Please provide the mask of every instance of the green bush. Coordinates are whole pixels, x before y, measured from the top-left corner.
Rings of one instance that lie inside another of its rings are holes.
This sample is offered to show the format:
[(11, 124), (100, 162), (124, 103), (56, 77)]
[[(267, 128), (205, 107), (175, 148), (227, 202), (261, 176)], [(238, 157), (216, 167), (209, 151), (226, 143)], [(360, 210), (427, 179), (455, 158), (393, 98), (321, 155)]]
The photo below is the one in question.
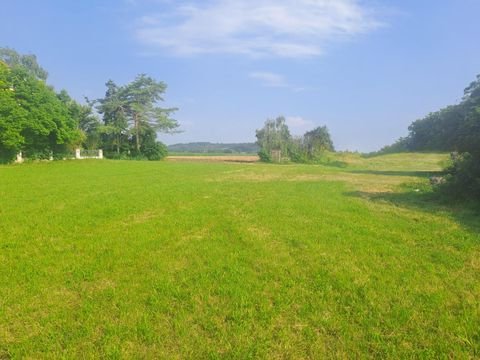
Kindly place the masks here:
[(470, 153), (464, 153), (460, 154), (452, 154), (451, 164), (446, 169), (445, 182), (439, 186), (440, 191), (450, 197), (457, 199), (467, 199), (480, 201), (480, 157), (471, 155)]
[(4, 149), (0, 148), (0, 164), (7, 164), (13, 162), (15, 159), (16, 153), (14, 150), (8, 149)]
[(149, 160), (152, 161), (157, 161), (162, 159), (166, 157), (168, 153), (168, 150), (166, 145), (160, 142), (153, 142), (155, 143), (150, 143), (143, 146), (141, 150), (143, 155)]
[(258, 153), (258, 155), (260, 159), (260, 161), (264, 162), (268, 162), (268, 163), (272, 162), (271, 156), (270, 155), (267, 151), (263, 150), (260, 150)]
[(23, 152), (23, 155), (25, 159), (30, 161), (41, 160), (48, 160), (51, 158), (52, 154), (51, 150), (47, 148), (41, 149), (36, 148), (38, 149), (31, 149)]
[(290, 160), (293, 162), (298, 163), (308, 163), (309, 158), (308, 160), (307, 154), (300, 149), (291, 149), (289, 153)]

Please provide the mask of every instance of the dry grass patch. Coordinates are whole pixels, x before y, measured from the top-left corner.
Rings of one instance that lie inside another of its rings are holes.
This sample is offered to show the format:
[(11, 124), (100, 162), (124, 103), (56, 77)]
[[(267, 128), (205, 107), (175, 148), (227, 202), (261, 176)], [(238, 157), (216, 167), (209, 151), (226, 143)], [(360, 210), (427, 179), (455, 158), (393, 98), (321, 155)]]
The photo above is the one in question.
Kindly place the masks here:
[(396, 190), (399, 185), (406, 183), (425, 182), (417, 177), (411, 176), (380, 175), (359, 173), (343, 171), (332, 172), (332, 169), (317, 167), (314, 174), (309, 168), (309, 173), (300, 174), (293, 172), (290, 168), (286, 168), (284, 172), (282, 169), (275, 169), (271, 172), (263, 171), (260, 172), (255, 169), (244, 169), (227, 173), (222, 176), (211, 179), (209, 181), (222, 182), (226, 181), (237, 182), (276, 182), (280, 181), (295, 182), (311, 182), (336, 181), (344, 183), (354, 190), (373, 193), (392, 192)]

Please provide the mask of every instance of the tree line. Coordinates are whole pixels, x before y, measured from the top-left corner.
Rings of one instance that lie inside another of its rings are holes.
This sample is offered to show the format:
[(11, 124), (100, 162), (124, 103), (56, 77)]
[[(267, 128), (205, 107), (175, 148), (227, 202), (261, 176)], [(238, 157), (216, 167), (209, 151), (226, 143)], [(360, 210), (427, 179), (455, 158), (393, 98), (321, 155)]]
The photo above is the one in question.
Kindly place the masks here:
[(286, 123), (285, 117), (281, 116), (274, 119), (269, 119), (265, 122), (264, 127), (256, 131), (257, 144), (260, 149), (258, 154), (261, 160), (265, 162), (275, 162), (290, 161), (303, 163), (319, 161), (326, 152), (334, 152), (334, 147), (329, 132), (326, 126), (319, 127), (307, 132), (302, 136), (292, 136)]
[(160, 159), (166, 155), (167, 149), (165, 145), (157, 141), (157, 132), (176, 132), (179, 126), (178, 122), (170, 117), (177, 108), (164, 108), (157, 105), (164, 100), (167, 85), (144, 74), (140, 74), (130, 83), (120, 86), (110, 79), (106, 84), (106, 92), (103, 98), (90, 100), (86, 98), (86, 104), (81, 104), (71, 98), (65, 89), (58, 93), (46, 83), (49, 73), (39, 65), (35, 55), (23, 55), (10, 48), (0, 48), (0, 162), (11, 162), (20, 151), (26, 158), (33, 159), (63, 158), (69, 156), (75, 148), (95, 149), (102, 148), (107, 157), (116, 158), (143, 158), (151, 160)]
[(391, 145), (381, 149), (379, 153), (388, 153), (412, 151), (430, 151), (451, 152), (452, 157), (449, 165), (445, 170), (445, 176), (440, 187), (448, 193), (457, 197), (475, 198), (480, 200), (480, 74), (465, 88), (463, 97), (460, 103), (451, 105), (432, 113), (421, 119), (414, 121), (408, 128), (409, 132), (408, 136), (401, 138)]

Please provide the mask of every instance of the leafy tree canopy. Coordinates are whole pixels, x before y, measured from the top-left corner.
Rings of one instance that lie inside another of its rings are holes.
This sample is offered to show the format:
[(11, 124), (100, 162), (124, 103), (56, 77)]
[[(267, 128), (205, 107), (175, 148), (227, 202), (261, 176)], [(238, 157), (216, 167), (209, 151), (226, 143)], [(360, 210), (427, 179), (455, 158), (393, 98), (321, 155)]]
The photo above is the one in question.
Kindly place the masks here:
[(98, 112), (103, 115), (104, 127), (104, 142), (110, 150), (114, 150), (119, 154), (123, 152), (132, 152), (138, 154), (144, 153), (145, 143), (151, 142), (151, 136), (157, 132), (171, 133), (176, 132), (179, 126), (178, 122), (170, 117), (177, 108), (159, 108), (158, 103), (164, 100), (163, 96), (167, 87), (165, 83), (154, 79), (144, 74), (140, 74), (131, 82), (123, 86), (118, 86), (114, 81), (110, 80), (106, 83), (107, 89), (104, 98), (96, 100)]
[(393, 145), (383, 148), (380, 153), (400, 151), (453, 151), (451, 164), (445, 170), (446, 174), (444, 183), (439, 187), (455, 199), (462, 198), (480, 200), (480, 74), (465, 90), (461, 103), (446, 107), (436, 112), (431, 113), (424, 118), (414, 121), (409, 127), (409, 135), (405, 138), (401, 138)]
[(9, 48), (0, 48), (0, 60), (7, 64), (8, 66), (13, 67), (19, 66), (25, 69), (29, 73), (38, 79), (46, 81), (49, 73), (38, 64), (36, 56), (32, 54), (24, 55), (20, 54), (13, 49)]
[(422, 119), (414, 121), (409, 127), (409, 135), (405, 138), (400, 139), (395, 146), (384, 147), (383, 152), (390, 152), (402, 149), (406, 151), (450, 151), (467, 152), (480, 155), (480, 74), (464, 91), (463, 99), (459, 104), (448, 106), (436, 112), (431, 113)]
[(267, 119), (263, 128), (256, 131), (257, 143), (261, 149), (262, 155), (269, 158), (272, 150), (279, 150), (283, 156), (287, 156), (289, 152), (289, 148), (291, 144), (292, 137), (288, 128), (285, 117), (281, 116), (274, 119)]
[[(23, 151), (28, 157), (49, 157), (53, 154), (60, 156), (69, 149), (79, 146), (89, 149), (97, 149), (101, 146), (111, 150), (116, 150), (117, 155), (124, 154), (130, 157), (157, 159), (166, 155), (166, 147), (156, 141), (156, 132), (175, 133), (179, 126), (178, 122), (169, 116), (177, 109), (160, 107), (167, 85), (144, 74), (139, 74), (132, 82), (120, 87), (111, 80), (106, 83), (107, 90), (104, 98), (92, 101), (86, 100), (86, 104), (78, 103), (64, 90), (57, 94), (45, 82), (48, 74), (38, 63), (35, 55), (23, 55), (10, 48), (0, 48), (0, 157), (2, 161), (11, 161), (19, 151)], [(103, 117), (103, 123), (99, 119), (95, 110)]]
[(304, 137), (304, 141), (307, 152), (310, 157), (314, 157), (317, 152), (330, 151), (334, 151), (334, 147), (328, 130), (326, 126), (316, 127), (314, 130), (305, 133)]
[(51, 153), (61, 153), (66, 151), (67, 147), (80, 141), (81, 135), (77, 128), (76, 122), (70, 115), (68, 109), (57, 96), (54, 91), (43, 82), (35, 77), (25, 68), (18, 66), (9, 67), (6, 63), (0, 61), (0, 151), (4, 160), (10, 160), (17, 152), (22, 151), (34, 157), (49, 157)]

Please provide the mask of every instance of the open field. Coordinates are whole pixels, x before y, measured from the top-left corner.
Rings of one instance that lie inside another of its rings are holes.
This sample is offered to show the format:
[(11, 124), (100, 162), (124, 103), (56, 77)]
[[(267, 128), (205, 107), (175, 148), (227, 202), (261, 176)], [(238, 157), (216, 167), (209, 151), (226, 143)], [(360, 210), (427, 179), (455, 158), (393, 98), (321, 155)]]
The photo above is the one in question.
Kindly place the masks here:
[(167, 160), (172, 161), (200, 161), (204, 162), (208, 161), (217, 162), (238, 162), (251, 163), (259, 161), (259, 157), (256, 155), (228, 155), (222, 154), (224, 155), (218, 154), (214, 155), (194, 154), (187, 155), (172, 155), (167, 157)]
[(92, 160), (0, 166), (0, 359), (17, 358), (316, 358), (479, 358), (480, 350), (480, 216), (474, 212), (432, 202), (427, 175), (438, 170), (446, 155), (426, 154), (402, 154), (365, 159), (354, 155), (342, 155), (328, 166), (182, 161), (150, 162)]

